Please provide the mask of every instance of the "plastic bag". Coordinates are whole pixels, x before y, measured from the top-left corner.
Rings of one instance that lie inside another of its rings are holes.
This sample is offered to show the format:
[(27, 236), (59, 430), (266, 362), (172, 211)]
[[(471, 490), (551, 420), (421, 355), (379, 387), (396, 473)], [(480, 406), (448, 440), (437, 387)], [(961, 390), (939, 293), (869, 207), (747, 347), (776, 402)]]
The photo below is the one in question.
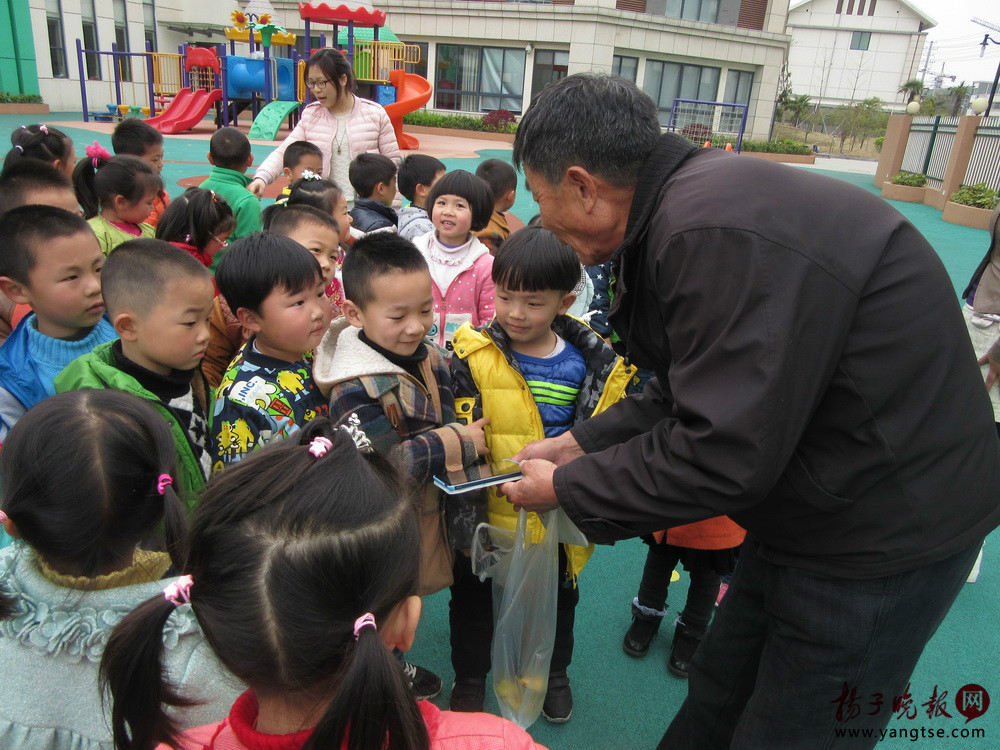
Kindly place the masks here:
[[(492, 656), (494, 688), (503, 717), (526, 729), (539, 717), (546, 692), (555, 636), (557, 591), (559, 583), (558, 546), (560, 542), (587, 545), (587, 539), (558, 507), (540, 517), (545, 530), (544, 538), (536, 543), (527, 536), (527, 511), (520, 511), (510, 554), (498, 556), (491, 569), (494, 580), (494, 609), (497, 614)], [(498, 551), (502, 546), (503, 535), (498, 533), (493, 538)], [(497, 532), (505, 531), (491, 527)]]

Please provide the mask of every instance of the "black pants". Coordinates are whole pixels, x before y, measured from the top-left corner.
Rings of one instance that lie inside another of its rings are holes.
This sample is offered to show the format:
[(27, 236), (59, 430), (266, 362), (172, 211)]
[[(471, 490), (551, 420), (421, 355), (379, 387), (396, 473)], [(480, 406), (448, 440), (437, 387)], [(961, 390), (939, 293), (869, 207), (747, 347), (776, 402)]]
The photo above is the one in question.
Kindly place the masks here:
[[(668, 544), (651, 544), (648, 550), (638, 594), (639, 605), (660, 611), (665, 608), (671, 575), (681, 558), (681, 549)], [(721, 578), (714, 570), (697, 568), (690, 571), (690, 580), (685, 607), (680, 615), (682, 621), (688, 626), (694, 629), (704, 631), (708, 626), (719, 590)]]
[[(449, 606), (451, 657), (456, 679), (471, 678), (485, 678), (491, 668), (491, 652), (494, 625), (492, 579), (481, 581), (472, 573), (470, 559), (459, 553), (456, 557), (454, 573), (455, 581), (451, 588), (451, 600)], [(565, 671), (571, 662), (574, 643), (573, 631), (575, 618), (575, 609), (579, 601), (579, 589), (573, 585), (566, 570), (567, 561), (564, 546), (559, 546), (560, 583), (557, 594), (557, 611), (554, 649), (550, 669), (552, 674)]]

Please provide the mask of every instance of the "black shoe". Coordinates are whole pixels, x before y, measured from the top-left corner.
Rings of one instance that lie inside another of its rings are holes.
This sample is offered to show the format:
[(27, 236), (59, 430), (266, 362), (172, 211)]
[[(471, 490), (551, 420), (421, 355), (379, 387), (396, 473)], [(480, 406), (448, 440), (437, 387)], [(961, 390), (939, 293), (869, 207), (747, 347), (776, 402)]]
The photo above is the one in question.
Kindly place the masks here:
[(486, 677), (482, 678), (457, 678), (453, 684), (450, 699), (449, 710), (459, 712), (482, 712), (484, 708), (486, 685)]
[(622, 646), (625, 653), (631, 656), (640, 658), (646, 655), (652, 640), (659, 628), (663, 617), (659, 616), (646, 614), (633, 601), (632, 608), (632, 623), (624, 638)]
[(699, 630), (689, 627), (678, 617), (675, 624), (675, 631), (672, 649), (668, 662), (668, 669), (674, 674), (683, 678), (687, 678), (690, 670), (691, 663), (705, 633), (704, 629)]
[(566, 671), (549, 675), (548, 686), (542, 709), (542, 714), (549, 723), (559, 724), (567, 722), (571, 718), (573, 707), (573, 702), (569, 679)]
[(442, 688), (442, 681), (436, 674), (424, 668), (404, 661), (402, 666), (404, 674), (408, 680), (417, 700), (429, 700), (437, 696)]

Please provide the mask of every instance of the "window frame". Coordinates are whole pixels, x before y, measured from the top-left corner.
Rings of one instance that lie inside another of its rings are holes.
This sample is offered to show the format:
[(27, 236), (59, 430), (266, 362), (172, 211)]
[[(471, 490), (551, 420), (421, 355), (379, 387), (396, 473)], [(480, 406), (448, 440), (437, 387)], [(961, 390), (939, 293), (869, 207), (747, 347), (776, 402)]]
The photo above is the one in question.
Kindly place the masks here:
[(65, 38), (65, 32), (61, 0), (46, 0), (45, 5), (47, 34), (50, 50), (50, 69), (53, 78), (65, 79), (69, 78), (69, 68)]
[[(477, 89), (439, 89), (439, 78), (433, 82), (434, 90), (434, 109), (453, 111), (489, 112), (498, 109), (506, 109), (515, 114), (522, 114), (524, 107), (524, 74), (527, 63), (527, 55), (522, 47), (485, 46), (458, 44), (445, 44), (437, 43), (435, 55), (435, 65), (437, 70), (443, 60), (442, 50), (457, 50), (470, 49), (475, 50), (477, 55), (476, 74), (478, 78)], [(509, 94), (502, 91), (496, 92), (483, 90), (484, 62), (489, 50), (501, 51), (502, 59), (500, 74), (501, 86), (506, 64), (507, 53), (521, 56), (520, 75), (517, 81), (518, 92)], [(461, 97), (475, 97), (478, 107), (474, 109), (465, 109), (458, 106)], [(499, 106), (495, 108), (484, 108), (482, 99), (494, 99), (498, 101)], [(444, 106), (441, 102), (443, 96), (454, 97), (455, 107)], [(449, 64), (456, 61), (453, 57), (447, 57)]]
[(872, 33), (871, 31), (853, 31), (850, 44), (850, 49), (857, 51), (867, 51), (870, 49), (870, 45)]

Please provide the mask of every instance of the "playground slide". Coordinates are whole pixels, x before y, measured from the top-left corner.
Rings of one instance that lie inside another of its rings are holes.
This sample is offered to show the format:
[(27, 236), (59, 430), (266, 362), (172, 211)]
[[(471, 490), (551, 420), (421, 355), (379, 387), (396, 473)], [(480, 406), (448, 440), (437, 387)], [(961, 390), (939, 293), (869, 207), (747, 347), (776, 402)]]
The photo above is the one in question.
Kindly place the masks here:
[(190, 129), (199, 123), (214, 103), (221, 99), (222, 94), (221, 89), (192, 91), (189, 87), (180, 91), (162, 114), (145, 121), (165, 134), (177, 134)]
[(402, 70), (392, 70), (389, 74), (390, 82), (396, 89), (396, 102), (385, 106), (387, 112), (393, 125), (400, 149), (413, 150), (419, 148), (419, 142), (417, 138), (403, 133), (402, 124), (402, 119), (405, 114), (415, 111), (425, 105), (429, 99), (432, 91), (430, 82), (421, 76), (408, 73)]
[(249, 139), (275, 140), (285, 118), (301, 106), (298, 101), (279, 101), (271, 101), (260, 111), (255, 119), (249, 132)]

